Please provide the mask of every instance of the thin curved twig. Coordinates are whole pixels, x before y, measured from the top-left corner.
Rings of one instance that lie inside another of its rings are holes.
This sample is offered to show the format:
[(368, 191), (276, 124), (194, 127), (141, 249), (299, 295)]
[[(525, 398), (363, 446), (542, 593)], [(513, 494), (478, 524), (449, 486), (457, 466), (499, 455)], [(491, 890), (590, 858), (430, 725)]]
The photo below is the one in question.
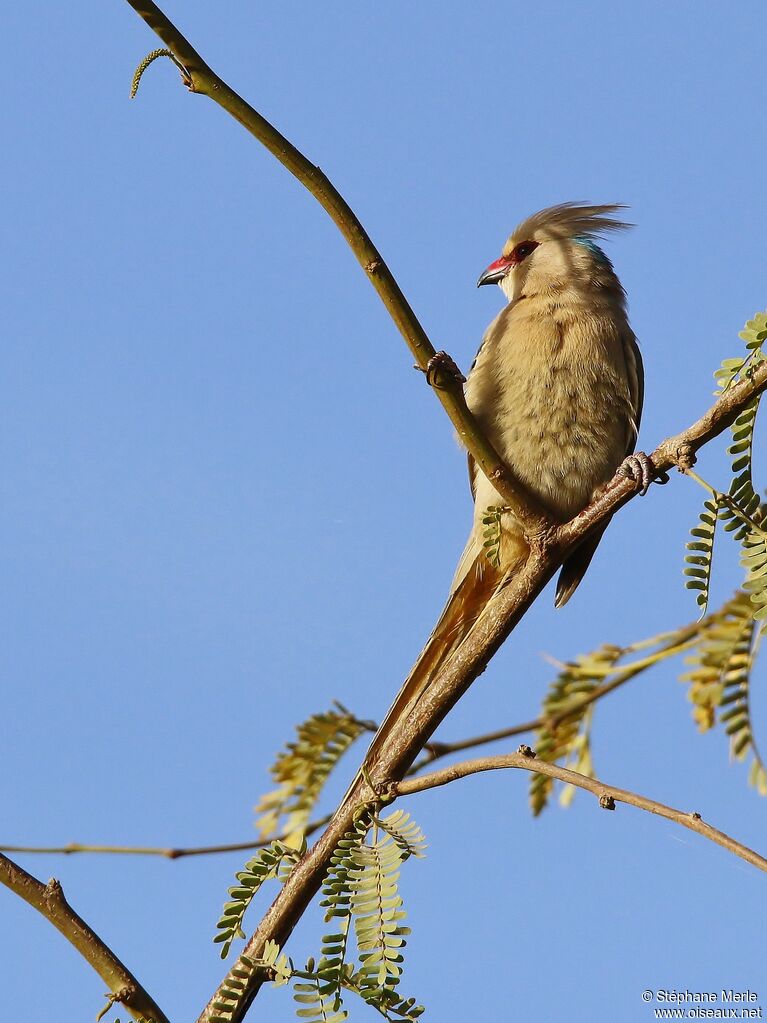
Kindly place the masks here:
[(636, 793), (616, 787), (549, 762), (538, 760), (528, 746), (515, 753), (475, 759), (454, 764), (433, 773), (392, 783), (383, 787), (385, 795), (395, 798), (442, 786), (477, 773), (505, 769), (518, 769), (547, 776), (587, 791), (596, 796), (604, 809), (614, 809), (617, 802), (636, 807), (674, 822), (708, 839), (761, 870), (767, 873), (767, 859), (726, 834), (706, 823), (699, 813), (682, 811)]
[[(45, 854), (69, 855), (86, 853), (93, 854), (155, 856), (173, 860), (187, 857), (252, 850), (268, 847), (273, 841), (285, 841), (292, 833), (287, 832), (263, 839), (244, 842), (191, 847), (121, 846), (97, 844), (69, 843), (62, 846), (0, 846), (0, 853)], [(330, 821), (329, 814), (307, 824), (304, 834), (308, 836), (314, 833)]]

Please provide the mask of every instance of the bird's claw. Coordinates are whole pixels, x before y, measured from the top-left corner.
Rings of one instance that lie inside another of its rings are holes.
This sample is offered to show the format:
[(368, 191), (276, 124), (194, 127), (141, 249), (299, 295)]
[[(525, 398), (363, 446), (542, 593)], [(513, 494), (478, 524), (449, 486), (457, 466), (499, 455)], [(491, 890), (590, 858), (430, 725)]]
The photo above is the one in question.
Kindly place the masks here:
[(450, 355), (444, 351), (438, 351), (429, 359), (425, 372), (427, 383), (437, 389), (444, 389), (450, 380), (461, 385), (466, 382), (466, 378)]
[(637, 452), (627, 457), (619, 468), (618, 472), (635, 483), (639, 488), (640, 496), (644, 496), (649, 490), (650, 484), (654, 481), (662, 485), (669, 481), (668, 474), (664, 471), (657, 471), (650, 457), (643, 452)]

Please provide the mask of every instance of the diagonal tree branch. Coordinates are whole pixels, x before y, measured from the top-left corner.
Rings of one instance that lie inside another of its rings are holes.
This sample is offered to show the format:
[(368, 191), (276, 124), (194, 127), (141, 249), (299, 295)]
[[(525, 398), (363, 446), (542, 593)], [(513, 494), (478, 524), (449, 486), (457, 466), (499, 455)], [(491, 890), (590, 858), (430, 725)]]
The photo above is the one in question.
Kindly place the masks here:
[(67, 902), (59, 882), (52, 878), (46, 886), (5, 856), (0, 855), (0, 881), (36, 909), (55, 926), (90, 964), (109, 987), (115, 1002), (121, 1002), (136, 1020), (144, 1019), (153, 1023), (169, 1023), (167, 1017), (138, 981), (111, 950)]
[(454, 764), (433, 773), (391, 784), (386, 790), (386, 795), (395, 798), (435, 788), (474, 774), (501, 769), (519, 769), (547, 776), (582, 789), (595, 795), (604, 809), (615, 809), (615, 802), (631, 805), (674, 822), (714, 842), (761, 870), (767, 872), (767, 859), (726, 834), (705, 823), (698, 812), (688, 813), (671, 807), (633, 792), (615, 787), (552, 763), (538, 760), (530, 747), (522, 747), (516, 753), (480, 758)]
[[(190, 91), (208, 96), (237, 120), (281, 162), (291, 174), (309, 190), (333, 220), (368, 277), (421, 369), (426, 371), (435, 349), (380, 253), (347, 203), (319, 167), (313, 164), (270, 123), (212, 71), (199, 54), (152, 0), (126, 0), (163, 41), (184, 70), (183, 80)], [(548, 517), (538, 503), (503, 462), (466, 405), (462, 384), (458, 379), (445, 374), (435, 392), (456, 429), (461, 441), (530, 534), (540, 532), (548, 523)]]

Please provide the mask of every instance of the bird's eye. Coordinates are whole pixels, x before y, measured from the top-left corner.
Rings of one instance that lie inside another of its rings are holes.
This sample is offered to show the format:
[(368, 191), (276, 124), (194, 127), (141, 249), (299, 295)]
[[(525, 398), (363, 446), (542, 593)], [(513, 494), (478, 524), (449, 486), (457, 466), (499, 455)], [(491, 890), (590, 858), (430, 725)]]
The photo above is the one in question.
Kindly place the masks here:
[(519, 263), (532, 253), (539, 243), (533, 240), (529, 240), (518, 244), (513, 251), (512, 256), (515, 260), (515, 262)]

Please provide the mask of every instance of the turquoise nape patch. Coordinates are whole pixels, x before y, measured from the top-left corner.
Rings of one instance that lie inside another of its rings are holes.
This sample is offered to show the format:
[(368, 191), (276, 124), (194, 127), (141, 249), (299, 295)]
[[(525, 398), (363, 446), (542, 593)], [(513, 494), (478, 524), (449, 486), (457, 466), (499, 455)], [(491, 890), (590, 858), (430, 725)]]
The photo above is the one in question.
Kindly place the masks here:
[(601, 262), (609, 264), (610, 260), (601, 248), (590, 238), (586, 236), (575, 236), (573, 241), (590, 251), (593, 256)]

